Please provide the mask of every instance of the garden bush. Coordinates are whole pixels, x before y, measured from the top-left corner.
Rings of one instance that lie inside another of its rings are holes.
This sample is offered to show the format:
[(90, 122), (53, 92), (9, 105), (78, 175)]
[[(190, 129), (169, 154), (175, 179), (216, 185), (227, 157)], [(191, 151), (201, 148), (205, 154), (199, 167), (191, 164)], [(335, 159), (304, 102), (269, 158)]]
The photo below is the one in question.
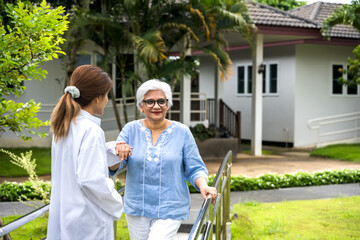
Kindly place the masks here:
[[(0, 185), (0, 202), (15, 201), (39, 200), (43, 200), (41, 194), (35, 191), (35, 190), (30, 181), (27, 181), (23, 183), (9, 182), (6, 181), (1, 184)], [(42, 182), (41, 186), (48, 196), (50, 196), (51, 188), (51, 182), (47, 181), (43, 181), (45, 182)], [(116, 185), (115, 186), (118, 191), (123, 186), (120, 181), (116, 181)]]
[[(339, 170), (328, 170), (315, 172), (311, 173), (305, 172), (301, 172), (282, 174), (266, 174), (256, 177), (248, 177), (240, 175), (238, 176), (231, 176), (231, 180), (230, 185), (231, 191), (246, 191), (253, 190), (274, 189), (294, 187), (314, 186), (323, 185), (335, 184), (356, 183), (360, 182), (360, 169), (343, 169)], [(187, 183), (191, 192), (196, 192), (195, 188), (191, 184)], [(209, 185), (213, 183), (214, 176), (209, 176)]]
[[(240, 175), (238, 176), (231, 176), (231, 191), (246, 191), (253, 190), (274, 189), (294, 187), (314, 186), (334, 184), (356, 183), (360, 182), (360, 169), (343, 169), (339, 170), (329, 170), (310, 173), (306, 172), (301, 172), (282, 174), (266, 174), (256, 177), (249, 177)], [(13, 201), (35, 199), (41, 200), (40, 196), (36, 194), (30, 182), (19, 183), (11, 182), (5, 182), (0, 185), (0, 201)], [(51, 188), (50, 182), (44, 182), (42, 186), (46, 191), (50, 192)], [(209, 179), (209, 186), (213, 183), (215, 176), (210, 174)], [(197, 192), (193, 186), (188, 183), (189, 188), (192, 193)], [(116, 185), (116, 189), (120, 189), (122, 186), (121, 182), (117, 181)]]
[[(42, 200), (41, 198), (41, 194), (35, 191), (33, 187), (31, 182), (29, 181), (22, 183), (10, 182), (4, 181), (0, 186), (0, 201), (17, 201), (22, 200), (20, 201), (29, 200)], [(50, 182), (43, 182), (41, 185), (44, 191), (50, 194), (51, 189), (51, 185)]]

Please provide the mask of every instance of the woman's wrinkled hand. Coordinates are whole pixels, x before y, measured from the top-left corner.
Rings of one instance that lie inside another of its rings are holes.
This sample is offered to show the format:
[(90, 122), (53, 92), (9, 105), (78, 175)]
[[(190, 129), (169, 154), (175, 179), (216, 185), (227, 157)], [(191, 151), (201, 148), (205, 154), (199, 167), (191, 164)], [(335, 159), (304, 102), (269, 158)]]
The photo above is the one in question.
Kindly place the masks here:
[(127, 159), (128, 157), (132, 155), (132, 147), (127, 144), (125, 143), (127, 142), (116, 142), (116, 144), (115, 151), (117, 156), (118, 156), (120, 161)]
[(217, 192), (216, 188), (208, 186), (203, 186), (205, 187), (200, 188), (200, 191), (203, 198), (205, 200), (210, 197), (212, 198), (212, 204), (214, 204), (216, 200), (217, 196)]

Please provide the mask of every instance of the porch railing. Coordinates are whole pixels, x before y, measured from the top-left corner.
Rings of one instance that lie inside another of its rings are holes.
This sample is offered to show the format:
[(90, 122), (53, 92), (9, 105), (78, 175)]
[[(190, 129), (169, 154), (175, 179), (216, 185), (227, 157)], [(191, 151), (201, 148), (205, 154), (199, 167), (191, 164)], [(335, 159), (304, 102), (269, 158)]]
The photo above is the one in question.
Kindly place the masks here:
[(240, 139), (241, 132), (240, 126), (241, 118), (241, 114), (238, 110), (236, 113), (221, 99), (220, 100), (220, 126), (227, 130), (231, 135)]
[[(218, 192), (218, 196), (217, 197), (214, 205), (211, 204), (211, 198), (206, 199), (203, 204), (195, 222), (191, 230), (189, 235), (188, 240), (194, 240), (199, 238), (201, 234), (203, 239), (213, 239), (213, 234), (217, 240), (224, 239), (231, 239), (230, 220), (230, 185), (231, 177), (232, 155), (232, 151), (229, 151), (225, 157), (217, 173), (213, 182), (212, 187), (216, 188)], [(215, 225), (215, 233), (213, 231), (214, 227)]]
[(327, 145), (330, 143), (338, 143), (346, 141), (360, 141), (360, 112), (353, 112), (355, 113), (342, 114), (324, 117), (309, 120), (307, 124), (309, 129), (317, 131), (317, 141), (316, 146), (322, 146)]
[[(207, 98), (206, 93), (192, 92), (191, 95), (191, 108), (190, 112), (191, 116), (191, 122), (198, 123), (203, 123), (204, 125), (208, 125), (208, 117)], [(129, 122), (135, 119), (135, 111), (138, 111), (136, 105), (136, 101), (134, 97), (127, 97), (126, 99), (118, 98), (116, 99), (116, 103), (122, 125), (125, 125), (124, 109), (126, 106), (127, 118)], [(102, 128), (106, 131), (117, 130), (116, 120), (115, 116), (113, 112), (113, 107), (111, 101), (109, 101), (104, 110), (104, 113), (102, 117)], [(180, 93), (174, 91), (173, 96), (173, 107), (169, 109), (167, 115), (168, 119), (173, 120), (180, 121)], [(49, 119), (55, 105), (56, 104), (41, 104), (41, 108), (39, 112), (38, 117), (44, 121)]]

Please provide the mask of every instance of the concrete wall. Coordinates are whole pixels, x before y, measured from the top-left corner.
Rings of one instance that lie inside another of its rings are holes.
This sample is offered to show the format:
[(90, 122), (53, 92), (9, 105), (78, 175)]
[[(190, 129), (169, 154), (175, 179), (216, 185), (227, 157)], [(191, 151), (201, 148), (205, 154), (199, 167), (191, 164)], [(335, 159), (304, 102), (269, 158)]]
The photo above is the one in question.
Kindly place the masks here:
[(210, 138), (203, 141), (197, 141), (197, 145), (199, 149), (200, 155), (205, 159), (215, 159), (224, 158), (230, 149), (232, 152), (233, 156), (237, 156), (236, 155), (238, 151), (238, 139), (236, 138)]
[(296, 46), (296, 82), (295, 115), (295, 127), (294, 146), (303, 146), (314, 145), (317, 140), (316, 131), (311, 130), (307, 127), (307, 123), (310, 119), (360, 111), (360, 90), (357, 96), (336, 96), (332, 94), (332, 64), (341, 64), (345, 65), (347, 57), (352, 56), (352, 51), (354, 47), (347, 47), (328, 45), (319, 45), (303, 44)]

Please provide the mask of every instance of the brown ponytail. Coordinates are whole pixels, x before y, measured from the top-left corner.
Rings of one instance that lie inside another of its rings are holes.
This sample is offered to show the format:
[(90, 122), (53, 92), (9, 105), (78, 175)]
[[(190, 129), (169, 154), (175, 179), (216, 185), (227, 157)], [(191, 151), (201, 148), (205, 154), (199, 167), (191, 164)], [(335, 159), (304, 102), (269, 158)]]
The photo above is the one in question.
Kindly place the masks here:
[(100, 68), (96, 66), (90, 65), (81, 65), (75, 69), (70, 79), (70, 86), (74, 86), (79, 89), (80, 93), (80, 98), (73, 98), (70, 93), (66, 93), (62, 96), (57, 104), (54, 109), (52, 114), (50, 118), (50, 129), (52, 133), (53, 131), (55, 141), (64, 138), (68, 135), (69, 130), (71, 121), (74, 121), (82, 108), (90, 104), (93, 99), (99, 96), (103, 96), (107, 94), (110, 90), (112, 86), (112, 82), (108, 75)]

